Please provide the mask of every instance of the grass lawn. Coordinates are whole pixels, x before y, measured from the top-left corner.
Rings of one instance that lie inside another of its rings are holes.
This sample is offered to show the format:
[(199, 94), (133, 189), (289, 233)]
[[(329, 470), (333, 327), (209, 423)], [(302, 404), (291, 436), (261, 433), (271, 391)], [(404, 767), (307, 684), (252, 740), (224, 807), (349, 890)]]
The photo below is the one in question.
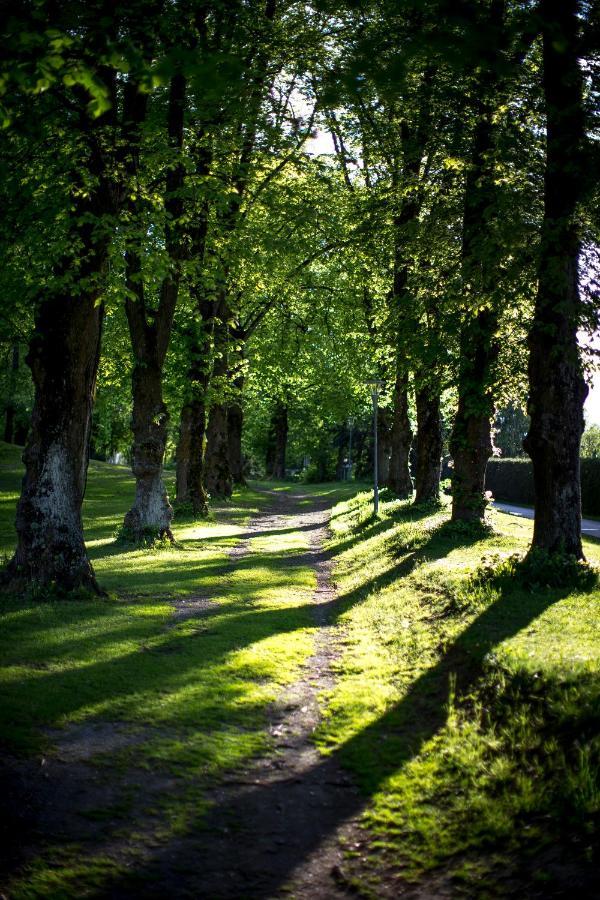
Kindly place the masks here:
[[(118, 749), (100, 749), (86, 762), (125, 773), (133, 766), (175, 779), (175, 789), (162, 794), (158, 810), (150, 789), (146, 805), (135, 814), (145, 816), (156, 841), (201, 823), (204, 810), (203, 788), (229, 770), (268, 748), (266, 710), (285, 685), (294, 679), (313, 648), (315, 631), (309, 602), (316, 583), (312, 568), (285, 563), (290, 554), (306, 548), (306, 534), (286, 527), (270, 534), (268, 542), (254, 539), (252, 555), (231, 564), (227, 553), (243, 534), (249, 518), (266, 502), (265, 495), (250, 488), (240, 491), (207, 522), (175, 521), (176, 548), (129, 550), (115, 543), (114, 536), (132, 499), (135, 485), (128, 469), (92, 462), (84, 508), (85, 537), (98, 578), (110, 598), (71, 602), (23, 602), (4, 597), (0, 602), (0, 744), (6, 754), (42, 759), (63, 732), (108, 722), (121, 736)], [(85, 896), (113, 873), (118, 863), (99, 852), (81, 864), (79, 847), (59, 839), (11, 888), (11, 897)], [(0, 444), (0, 550), (8, 557), (14, 548), (14, 509), (21, 481), (20, 449)], [(127, 783), (105, 808), (88, 809), (89, 816), (124, 825), (132, 815)], [(189, 596), (211, 600), (215, 605), (210, 617), (175, 620), (169, 599)], [(349, 487), (334, 494), (339, 498), (356, 490)], [(331, 485), (313, 491), (327, 496)]]
[[(337, 663), (338, 684), (325, 699), (325, 717), (316, 737), (323, 753), (335, 753), (352, 769), (371, 800), (362, 822), (372, 834), (369, 852), (374, 897), (382, 863), (412, 880), (437, 867), (448, 869), (456, 891), (463, 886), (467, 896), (505, 896), (514, 875), (551, 896), (566, 896), (543, 891), (545, 883), (576, 882), (587, 862), (597, 865), (600, 796), (600, 589), (588, 583), (577, 590), (546, 587), (544, 570), (525, 582), (514, 575), (511, 555), (527, 549), (533, 522), (494, 511), (492, 531), (451, 526), (447, 510), (418, 512), (384, 494), (379, 520), (372, 519), (369, 493), (336, 506), (331, 521), (336, 579), (341, 593), (344, 652)], [(600, 543), (588, 541), (584, 546), (589, 561), (600, 563)]]
[[(379, 879), (448, 877), (456, 896), (507, 897), (515, 884), (532, 886), (528, 896), (565, 896), (560, 885), (570, 884), (579, 896), (591, 897), (600, 815), (600, 589), (582, 577), (578, 587), (547, 587), (547, 571), (517, 577), (513, 555), (527, 549), (533, 522), (494, 511), (493, 530), (450, 526), (447, 508), (417, 511), (383, 493), (379, 518), (372, 518), (371, 496), (357, 485), (277, 486), (273, 490), (302, 492), (301, 509), (318, 498), (331, 502), (331, 549), (338, 592), (334, 624), (342, 644), (335, 685), (322, 699), (324, 718), (313, 738), (324, 755), (335, 754), (353, 773), (363, 793), (365, 839), (347, 848), (349, 872), (364, 896), (378, 897)], [(133, 496), (133, 479), (127, 469), (92, 463), (84, 511), (86, 540), (100, 583), (109, 590), (109, 599), (69, 602), (0, 601), (0, 744), (15, 765), (40, 767), (63, 743), (108, 734), (110, 740), (93, 742), (84, 763), (105, 774), (110, 791), (78, 813), (95, 829), (83, 852), (76, 836), (46, 834), (46, 844), (8, 885), (10, 899), (105, 896), (113, 878), (133, 878), (149, 843), (163, 844), (180, 835), (203, 834), (207, 787), (271, 746), (267, 730), (269, 705), (298, 675), (314, 647), (315, 623), (311, 610), (315, 572), (289, 557), (307, 546), (306, 532), (284, 525), (252, 540), (252, 553), (231, 562), (228, 553), (244, 534), (249, 518), (267, 502), (265, 494), (251, 487), (239, 492), (207, 522), (175, 521), (176, 547), (132, 551), (114, 543), (114, 535)], [(15, 543), (13, 520), (21, 473), (19, 449), (0, 444), (0, 550), (9, 555)], [(172, 600), (194, 598), (210, 607), (207, 617), (174, 618)], [(600, 542), (585, 542), (589, 561), (600, 564)], [(128, 847), (127, 853), (110, 850), (117, 840)]]

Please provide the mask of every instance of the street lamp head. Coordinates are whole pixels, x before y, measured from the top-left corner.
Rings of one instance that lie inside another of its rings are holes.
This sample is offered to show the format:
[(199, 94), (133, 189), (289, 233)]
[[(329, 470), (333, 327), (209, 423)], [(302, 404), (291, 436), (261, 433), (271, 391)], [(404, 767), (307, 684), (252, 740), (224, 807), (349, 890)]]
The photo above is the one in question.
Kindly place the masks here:
[(379, 379), (374, 378), (366, 381), (365, 383), (371, 390), (372, 397), (377, 398), (380, 388), (384, 385), (384, 381)]

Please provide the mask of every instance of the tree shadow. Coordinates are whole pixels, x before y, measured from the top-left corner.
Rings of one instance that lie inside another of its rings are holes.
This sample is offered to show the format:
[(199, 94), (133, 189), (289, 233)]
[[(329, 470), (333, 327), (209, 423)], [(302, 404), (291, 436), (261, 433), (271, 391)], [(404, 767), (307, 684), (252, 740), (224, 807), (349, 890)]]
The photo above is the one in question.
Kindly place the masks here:
[[(456, 639), (435, 665), (415, 679), (403, 699), (328, 757), (302, 766), (293, 774), (219, 795), (202, 832), (190, 828), (148, 852), (148, 862), (135, 874), (144, 878), (143, 896), (262, 897), (275, 895), (307, 859), (316, 853), (343, 823), (357, 816), (388, 777), (408, 763), (446, 724), (449, 686), (456, 679), (457, 698), (466, 697), (484, 671), (486, 656), (497, 644), (520, 631), (567, 592), (553, 591), (526, 597), (504, 585), (499, 596)], [(52, 696), (55, 718), (100, 708), (103, 718), (136, 716), (153, 695), (182, 693), (172, 706), (173, 720), (180, 729), (172, 742), (186, 742), (181, 728), (200, 734), (213, 728), (218, 736), (218, 723), (231, 723), (233, 728), (250, 728), (266, 710), (245, 691), (268, 674), (259, 654), (240, 671), (241, 678), (227, 686), (229, 659), (247, 646), (314, 625), (312, 601), (281, 609), (254, 607), (255, 595), (260, 592), (260, 570), (281, 576), (268, 584), (277, 588), (289, 583), (289, 565), (304, 566), (328, 558), (327, 551), (312, 549), (241, 558), (233, 564), (219, 560), (202, 566), (202, 584), (237, 573), (245, 600), (229, 602), (152, 643), (81, 668), (75, 665), (56, 672), (32, 672), (21, 682), (14, 709), (17, 716), (20, 706), (38, 710), (42, 721), (44, 704)], [(442, 558), (451, 550), (477, 542), (484, 534), (473, 529), (461, 532), (446, 522), (433, 527), (415, 546), (390, 543), (390, 567), (360, 587), (318, 606), (331, 626), (348, 608), (413, 570), (420, 562)], [(410, 510), (399, 511), (389, 524), (385, 519), (366, 522), (342, 547), (385, 532), (400, 520), (411, 522), (432, 512)], [(102, 884), (103, 896), (139, 897), (141, 886), (119, 876)], [(341, 768), (361, 762), (360, 792), (350, 787), (333, 791), (328, 786), (343, 782)], [(109, 846), (113, 826), (109, 826), (106, 841)], [(147, 719), (151, 719), (152, 703), (148, 703)], [(136, 630), (123, 638), (140, 637)]]
[[(209, 815), (207, 830), (198, 841), (192, 832), (183, 840), (174, 840), (157, 850), (151, 863), (144, 870), (146, 876), (163, 884), (178, 883), (200, 896), (222, 898), (276, 896), (300, 866), (317, 853), (344, 823), (357, 817), (386, 780), (418, 755), (424, 745), (443, 729), (448, 719), (448, 699), (451, 689), (459, 703), (470, 695), (485, 672), (487, 655), (503, 641), (514, 636), (570, 592), (568, 588), (527, 593), (505, 581), (498, 584), (497, 597), (462, 631), (435, 664), (416, 678), (400, 701), (329, 755), (289, 775), (224, 793)], [(449, 541), (456, 548), (456, 532), (446, 524), (434, 529), (428, 541), (363, 588), (340, 596), (327, 605), (330, 624), (350, 606), (375, 588), (384, 586), (421, 559), (437, 559), (447, 553)], [(340, 792), (322, 787), (338, 783), (344, 766), (360, 772), (359, 791), (348, 788)], [(191, 853), (194, 861), (182, 883), (179, 870)], [(223, 872), (234, 872), (231, 885), (224, 881)], [(235, 893), (243, 883), (244, 893)], [(265, 869), (265, 852), (270, 862)], [(264, 852), (257, 852), (257, 841)]]

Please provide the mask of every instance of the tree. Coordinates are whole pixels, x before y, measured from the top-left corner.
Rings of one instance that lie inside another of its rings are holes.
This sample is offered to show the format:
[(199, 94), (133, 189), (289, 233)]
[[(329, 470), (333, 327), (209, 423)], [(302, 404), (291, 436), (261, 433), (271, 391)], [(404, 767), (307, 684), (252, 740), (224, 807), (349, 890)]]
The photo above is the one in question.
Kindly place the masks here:
[[(61, 123), (71, 137), (64, 152), (67, 187), (61, 213), (62, 235), (50, 273), (37, 292), (34, 330), (26, 360), (32, 371), (35, 393), (30, 433), (24, 455), (25, 473), (17, 514), (18, 547), (6, 575), (11, 588), (54, 585), (60, 590), (99, 589), (83, 543), (81, 508), (86, 482), (93, 396), (98, 365), (103, 314), (103, 292), (108, 263), (111, 236), (124, 196), (116, 136), (118, 127), (118, 71), (106, 61), (118, 26), (111, 7), (95, 5), (71, 9), (78, 22), (78, 45), (70, 51), (79, 55), (89, 75), (87, 88), (65, 75), (66, 93), (61, 82), (50, 87), (51, 123)], [(56, 28), (65, 35), (70, 31), (58, 14)]]
[(579, 0), (540, 0), (539, 8), (543, 47), (543, 84), (546, 112), (546, 163), (544, 193), (545, 210), (541, 238), (538, 288), (533, 319), (529, 335), (529, 402), (530, 428), (523, 444), (532, 461), (535, 491), (535, 518), (532, 548), (554, 553), (563, 552), (583, 559), (581, 536), (580, 440), (584, 429), (583, 406), (587, 392), (577, 338), (582, 312), (579, 284), (579, 258), (581, 241), (578, 211), (585, 187), (585, 118), (583, 102), (583, 81), (578, 59), (580, 40)]
[[(171, 156), (168, 160), (165, 181), (165, 250), (168, 256), (168, 268), (158, 290), (158, 300), (152, 309), (148, 307), (138, 234), (128, 241), (125, 255), (126, 277), (126, 311), (134, 358), (132, 377), (133, 399), (132, 425), (134, 437), (132, 467), (136, 480), (136, 493), (133, 505), (125, 516), (124, 528), (137, 541), (147, 536), (167, 537), (173, 540), (170, 524), (173, 514), (162, 479), (162, 468), (167, 435), (168, 413), (164, 403), (162, 386), (164, 361), (168, 349), (181, 277), (181, 265), (185, 250), (181, 220), (184, 210), (183, 190), (185, 177), (185, 168), (182, 156), (187, 80), (185, 74), (178, 70), (170, 79), (167, 114), (167, 129)], [(139, 160), (139, 126), (146, 114), (146, 98), (142, 95), (138, 101), (137, 128), (125, 123), (132, 157), (130, 163), (132, 176), (137, 175)], [(131, 201), (131, 217), (136, 218), (136, 203)], [(131, 81), (128, 86), (135, 91)]]

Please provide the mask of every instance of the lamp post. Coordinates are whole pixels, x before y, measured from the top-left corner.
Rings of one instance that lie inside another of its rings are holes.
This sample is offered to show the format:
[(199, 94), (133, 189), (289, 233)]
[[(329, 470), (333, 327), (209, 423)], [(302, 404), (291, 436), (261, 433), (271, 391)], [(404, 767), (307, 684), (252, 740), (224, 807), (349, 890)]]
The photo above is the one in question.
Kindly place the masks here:
[(379, 501), (378, 480), (378, 403), (379, 388), (385, 383), (380, 380), (374, 379), (365, 383), (370, 387), (373, 406), (374, 451), (374, 480), (373, 484), (374, 490), (374, 515), (378, 514)]
[(349, 443), (348, 464), (349, 464), (347, 480), (351, 480), (352, 478), (353, 465), (352, 456), (352, 445), (354, 418), (348, 418), (349, 434)]

